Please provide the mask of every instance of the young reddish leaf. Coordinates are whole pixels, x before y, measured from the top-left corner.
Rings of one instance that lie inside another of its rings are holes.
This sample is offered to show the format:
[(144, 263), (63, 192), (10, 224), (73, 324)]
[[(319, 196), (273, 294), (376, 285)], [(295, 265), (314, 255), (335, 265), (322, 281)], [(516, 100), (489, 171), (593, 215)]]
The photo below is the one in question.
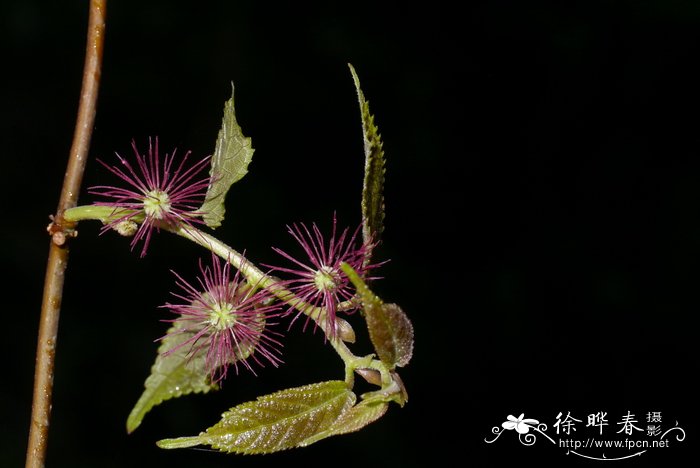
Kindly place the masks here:
[[(382, 140), (378, 129), (374, 122), (374, 116), (370, 113), (369, 104), (360, 87), (359, 79), (352, 64), (348, 64), (356, 87), (361, 114), (364, 144), (365, 162), (364, 170), (365, 170), (361, 205), (362, 211), (363, 239), (366, 245), (377, 244), (383, 231), (384, 213), (384, 201), (383, 190), (385, 175), (385, 163)], [(366, 264), (370, 262), (371, 249), (367, 252)]]
[(221, 421), (197, 436), (160, 440), (158, 446), (165, 449), (190, 447), (200, 445), (208, 445), (221, 451), (248, 454), (270, 453), (304, 445), (305, 441), (328, 430), (343, 415), (354, 405), (356, 397), (344, 381), (329, 381), (280, 391), (237, 406), (222, 415)]
[(413, 326), (407, 316), (397, 304), (386, 304), (371, 291), (355, 271), (347, 263), (340, 266), (355, 286), (361, 301), (371, 340), (381, 361), (392, 369), (397, 366), (403, 367), (411, 360), (413, 349)]
[[(192, 333), (184, 332), (179, 326), (175, 325), (168, 330), (167, 334), (158, 350), (158, 354), (152, 367), (150, 376), (145, 381), (145, 390), (127, 418), (127, 432), (131, 433), (140, 425), (145, 415), (155, 406), (167, 400), (192, 393), (206, 393), (212, 389), (218, 389), (217, 385), (210, 382), (210, 374), (205, 365), (205, 353), (198, 353), (192, 356), (188, 356), (189, 347), (185, 346), (176, 347), (192, 337)], [(172, 349), (176, 350), (170, 353), (165, 353)]]
[(403, 310), (397, 304), (391, 303), (389, 304), (382, 304), (379, 311), (373, 309), (367, 314), (372, 317), (370, 320), (374, 322), (373, 327), (378, 339), (383, 339), (389, 343), (389, 346), (392, 350), (393, 356), (386, 362), (394, 362), (396, 366), (403, 367), (408, 364), (412, 356), (413, 348), (413, 338), (414, 334), (412, 324)]

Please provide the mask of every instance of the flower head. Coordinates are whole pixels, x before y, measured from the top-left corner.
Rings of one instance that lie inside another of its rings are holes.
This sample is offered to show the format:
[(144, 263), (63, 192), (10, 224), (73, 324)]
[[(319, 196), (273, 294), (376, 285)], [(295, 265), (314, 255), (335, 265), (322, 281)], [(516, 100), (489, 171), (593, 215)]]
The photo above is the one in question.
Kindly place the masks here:
[(157, 137), (154, 142), (149, 137), (149, 147), (146, 156), (139, 153), (136, 143), (132, 141), (132, 146), (136, 159), (136, 167), (132, 166), (127, 160), (116, 154), (123, 167), (111, 166), (99, 160), (102, 165), (126, 183), (124, 187), (110, 186), (94, 186), (89, 189), (90, 193), (107, 197), (112, 201), (97, 202), (96, 205), (114, 207), (114, 215), (103, 230), (114, 229), (125, 235), (132, 235), (131, 248), (143, 239), (141, 257), (145, 256), (153, 229), (164, 227), (189, 226), (193, 223), (203, 223), (198, 217), (202, 214), (196, 211), (202, 204), (210, 180), (208, 176), (199, 178), (199, 174), (207, 167), (209, 158), (204, 158), (188, 168), (185, 166), (191, 152), (185, 153), (179, 164), (175, 164), (176, 150), (160, 159)]
[(279, 356), (281, 344), (275, 337), (280, 334), (269, 330), (270, 320), (279, 315), (280, 306), (270, 302), (271, 294), (264, 289), (257, 291), (243, 279), (238, 270), (231, 279), (230, 265), (212, 254), (212, 265), (204, 267), (200, 259), (199, 266), (201, 275), (198, 279), (198, 287), (187, 282), (181, 276), (174, 272), (181, 292), (172, 294), (184, 302), (176, 304), (167, 303), (163, 306), (179, 316), (169, 322), (175, 322), (180, 328), (180, 332), (191, 334), (189, 338), (167, 352), (172, 352), (184, 346), (189, 347), (188, 355), (191, 357), (198, 353), (205, 353), (205, 366), (215, 383), (226, 377), (229, 366), (233, 365), (237, 374), (239, 363), (255, 374), (251, 361), (264, 367), (264, 359), (276, 367), (282, 362)]
[[(334, 215), (331, 236), (326, 243), (317, 225), (312, 223), (311, 230), (304, 224), (288, 226), (288, 231), (300, 245), (306, 254), (307, 262), (298, 260), (279, 248), (272, 249), (295, 265), (291, 267), (268, 266), (273, 270), (293, 276), (282, 283), (298, 296), (301, 303), (300, 308), (305, 309), (308, 305), (325, 309), (325, 327), (332, 337), (336, 335), (336, 316), (339, 311), (338, 304), (344, 301), (353, 301), (355, 294), (352, 285), (340, 267), (343, 262), (349, 264), (361, 277), (365, 277), (369, 270), (379, 265), (366, 265), (366, 257), (373, 244), (358, 244), (357, 239), (360, 227), (350, 236), (347, 228), (337, 237), (337, 223)], [(351, 302), (345, 311), (350, 313), (357, 309), (357, 305)], [(292, 306), (288, 310), (288, 314), (296, 307)], [(306, 324), (312, 315), (308, 314)], [(301, 315), (300, 311), (293, 321)], [(317, 315), (316, 319), (322, 318)]]

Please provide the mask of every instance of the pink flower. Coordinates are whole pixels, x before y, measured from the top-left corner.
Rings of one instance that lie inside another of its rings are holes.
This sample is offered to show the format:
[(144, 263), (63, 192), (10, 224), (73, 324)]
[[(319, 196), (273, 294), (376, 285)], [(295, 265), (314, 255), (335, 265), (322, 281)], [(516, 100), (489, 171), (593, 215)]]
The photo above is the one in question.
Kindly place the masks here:
[(174, 271), (181, 292), (172, 294), (184, 302), (177, 304), (168, 303), (163, 306), (179, 316), (175, 319), (169, 321), (181, 326), (181, 333), (191, 333), (192, 337), (167, 352), (172, 352), (183, 346), (189, 346), (188, 356), (192, 357), (195, 353), (206, 352), (205, 365), (210, 374), (213, 382), (218, 382), (226, 377), (229, 366), (233, 365), (237, 374), (239, 363), (255, 374), (251, 361), (263, 367), (266, 360), (276, 367), (282, 362), (279, 356), (281, 344), (275, 337), (281, 334), (269, 330), (271, 319), (279, 315), (280, 306), (272, 303), (270, 293), (263, 289), (258, 291), (243, 279), (238, 270), (231, 279), (230, 265), (212, 254), (212, 266), (204, 267), (200, 259), (199, 266), (201, 276), (197, 279), (199, 287), (194, 287)]
[[(357, 239), (360, 227), (349, 238), (347, 227), (338, 237), (336, 227), (337, 223), (334, 215), (332, 230), (329, 240), (325, 241), (318, 227), (314, 223), (310, 229), (304, 224), (288, 226), (288, 231), (301, 246), (308, 258), (307, 262), (300, 261), (278, 248), (272, 249), (295, 265), (291, 267), (266, 266), (275, 271), (292, 275), (292, 279), (284, 280), (283, 284), (304, 303), (325, 309), (325, 325), (331, 336), (336, 335), (336, 316), (338, 312), (338, 304), (343, 301), (354, 301), (355, 292), (348, 278), (340, 268), (342, 262), (348, 263), (361, 277), (365, 277), (368, 271), (380, 265), (365, 265), (365, 258), (368, 252), (375, 245), (358, 244)], [(346, 312), (351, 313), (357, 309), (357, 304), (352, 304)], [(291, 306), (286, 313), (291, 313), (295, 306)], [(305, 327), (311, 317), (307, 316)], [(299, 318), (300, 311), (292, 322)]]
[(157, 230), (161, 227), (189, 226), (193, 223), (204, 224), (198, 217), (203, 213), (196, 212), (202, 204), (210, 181), (209, 176), (197, 178), (200, 172), (208, 166), (209, 157), (205, 158), (186, 169), (186, 162), (191, 152), (186, 152), (179, 163), (175, 165), (176, 149), (161, 160), (159, 156), (158, 139), (153, 143), (149, 137), (149, 146), (147, 155), (139, 154), (136, 143), (132, 141), (132, 146), (136, 159), (136, 167), (132, 166), (127, 160), (116, 154), (123, 167), (111, 166), (99, 161), (106, 168), (126, 183), (124, 187), (110, 186), (91, 186), (88, 192), (112, 199), (112, 201), (94, 203), (100, 206), (112, 206), (116, 217), (107, 223), (103, 230), (114, 229), (124, 235), (133, 235), (131, 246), (132, 250), (139, 241), (143, 240), (142, 257), (146, 254), (153, 229)]

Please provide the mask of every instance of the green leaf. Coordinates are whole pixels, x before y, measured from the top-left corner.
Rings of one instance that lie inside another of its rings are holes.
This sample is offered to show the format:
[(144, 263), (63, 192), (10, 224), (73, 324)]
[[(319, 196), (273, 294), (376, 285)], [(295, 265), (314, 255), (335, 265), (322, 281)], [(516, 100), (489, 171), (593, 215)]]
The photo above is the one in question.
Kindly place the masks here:
[[(145, 415), (155, 406), (170, 399), (193, 393), (206, 393), (212, 389), (218, 389), (218, 385), (210, 383), (210, 374), (207, 370), (205, 364), (206, 352), (201, 352), (188, 357), (189, 346), (178, 346), (190, 338), (194, 334), (182, 330), (181, 326), (177, 323), (168, 330), (167, 334), (158, 350), (158, 355), (151, 369), (151, 373), (145, 382), (145, 390), (132, 410), (127, 420), (127, 430), (130, 434), (140, 425)], [(165, 352), (175, 349), (171, 354)]]
[(221, 225), (225, 211), (225, 197), (231, 185), (244, 177), (254, 152), (250, 138), (244, 136), (241, 129), (236, 120), (235, 114), (233, 90), (232, 91), (232, 98), (225, 103), (222, 126), (219, 132), (214, 153), (212, 157), (210, 174), (211, 182), (203, 204), (199, 211), (203, 212), (203, 219), (207, 226), (215, 228)]
[(387, 304), (382, 304), (379, 308), (375, 307), (370, 307), (366, 313), (369, 318), (368, 323), (373, 322), (371, 328), (375, 336), (374, 341), (385, 342), (387, 351), (384, 358), (378, 353), (383, 362), (388, 363), (392, 363), (396, 366), (403, 367), (408, 364), (412, 356), (413, 350), (413, 339), (414, 333), (412, 324), (403, 310), (396, 304), (391, 303)]
[(348, 264), (343, 263), (341, 267), (356, 288), (362, 303), (362, 308), (367, 324), (372, 343), (381, 361), (391, 369), (397, 366), (403, 367), (410, 361), (413, 351), (413, 326), (407, 316), (397, 304), (386, 304), (370, 290), (361, 278)]
[(320, 440), (331, 436), (344, 434), (356, 431), (368, 425), (383, 416), (386, 412), (388, 407), (388, 403), (383, 401), (362, 401), (341, 415), (331, 427), (327, 430), (317, 434), (303, 441), (300, 445), (307, 446)]
[(343, 381), (329, 381), (280, 391), (237, 406), (222, 415), (221, 421), (198, 436), (162, 440), (157, 443), (159, 447), (168, 449), (190, 447), (198, 445), (208, 445), (221, 451), (249, 454), (269, 453), (300, 446), (313, 437), (328, 430), (355, 403), (356, 397)]
[[(360, 107), (363, 133), (365, 159), (363, 188), (361, 205), (362, 211), (363, 239), (365, 243), (377, 243), (380, 239), (383, 230), (384, 216), (384, 201), (383, 190), (385, 175), (385, 163), (382, 140), (378, 129), (374, 122), (374, 116), (370, 113), (369, 104), (360, 87), (359, 79), (352, 64), (348, 64), (352, 75), (357, 92)], [(365, 262), (369, 263), (369, 252)]]

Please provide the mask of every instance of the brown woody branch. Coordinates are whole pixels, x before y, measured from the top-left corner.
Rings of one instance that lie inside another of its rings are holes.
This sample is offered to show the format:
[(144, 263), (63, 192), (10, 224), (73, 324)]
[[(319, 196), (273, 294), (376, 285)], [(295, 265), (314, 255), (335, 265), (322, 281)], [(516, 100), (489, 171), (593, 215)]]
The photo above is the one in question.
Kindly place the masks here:
[(90, 0), (86, 53), (78, 115), (68, 162), (56, 215), (52, 219), (48, 229), (52, 239), (48, 258), (39, 327), (36, 360), (32, 412), (25, 468), (39, 468), (45, 465), (51, 409), (56, 344), (65, 273), (68, 260), (68, 248), (65, 241), (75, 234), (73, 224), (63, 221), (63, 212), (67, 209), (76, 206), (87, 158), (94, 124), (101, 71), (105, 26), (106, 0)]

